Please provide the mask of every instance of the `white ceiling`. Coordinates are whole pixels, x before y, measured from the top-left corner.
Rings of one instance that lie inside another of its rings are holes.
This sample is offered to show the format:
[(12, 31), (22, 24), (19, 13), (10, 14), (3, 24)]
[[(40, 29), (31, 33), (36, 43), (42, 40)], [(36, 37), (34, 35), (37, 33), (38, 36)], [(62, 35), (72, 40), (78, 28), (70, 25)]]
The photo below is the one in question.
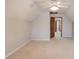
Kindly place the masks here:
[(11, 19), (15, 19), (24, 20), (30, 21), (35, 18), (38, 14), (39, 10), (36, 5), (35, 6), (31, 0), (6, 0), (6, 16)]
[[(73, 7), (74, 3), (73, 5), (74, 1), (75, 0), (54, 0), (50, 1), (52, 0), (34, 0), (34, 2), (42, 9), (46, 9), (44, 10), (49, 9), (50, 9), (51, 6), (52, 8), (51, 3), (53, 1), (54, 1), (61, 2), (62, 7), (63, 6), (67, 6), (67, 8), (60, 8), (58, 12), (60, 13), (64, 13), (65, 12), (72, 7), (73, 9), (74, 5)], [(72, 8), (71, 10), (73, 10)]]
[(74, 0), (70, 0), (72, 1), (68, 0), (71, 2), (70, 5), (70, 6), (64, 13), (70, 20), (74, 21)]
[[(14, 17), (21, 20), (26, 20), (30, 21), (36, 17), (39, 13), (40, 11), (38, 10), (49, 10), (51, 0), (5, 0), (6, 2), (6, 12), (7, 10), (6, 15), (7, 16), (11, 18), (15, 18)], [(65, 14), (68, 18), (72, 20), (74, 15), (73, 13), (74, 3), (73, 5), (74, 0), (56, 0), (58, 1), (62, 1), (60, 2), (65, 3), (66, 2), (65, 6), (66, 5), (69, 7), (67, 8), (59, 8), (61, 9), (57, 12)]]
[[(73, 21), (74, 19), (74, 0), (52, 0), (53, 1), (57, 1), (62, 2), (60, 3), (64, 6), (67, 6), (67, 8), (60, 8), (57, 12), (60, 14), (65, 14), (65, 16), (69, 18), (69, 20)], [(34, 0), (36, 4), (41, 8), (39, 9), (46, 10), (46, 9), (49, 10), (51, 5), (51, 0), (38, 0)]]

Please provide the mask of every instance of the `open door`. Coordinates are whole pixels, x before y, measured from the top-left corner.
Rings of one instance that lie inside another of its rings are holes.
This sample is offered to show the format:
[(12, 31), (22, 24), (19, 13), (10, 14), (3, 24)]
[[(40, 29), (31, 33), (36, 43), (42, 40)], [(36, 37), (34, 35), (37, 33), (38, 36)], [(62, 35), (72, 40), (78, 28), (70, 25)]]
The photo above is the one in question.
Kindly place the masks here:
[(50, 17), (50, 38), (61, 38), (62, 36), (62, 17)]
[(55, 26), (55, 17), (50, 17), (50, 38), (54, 38), (55, 34), (55, 28), (54, 30)]
[(56, 28), (55, 33), (55, 37), (61, 38), (62, 36), (62, 17), (56, 17), (55, 20), (55, 26)]

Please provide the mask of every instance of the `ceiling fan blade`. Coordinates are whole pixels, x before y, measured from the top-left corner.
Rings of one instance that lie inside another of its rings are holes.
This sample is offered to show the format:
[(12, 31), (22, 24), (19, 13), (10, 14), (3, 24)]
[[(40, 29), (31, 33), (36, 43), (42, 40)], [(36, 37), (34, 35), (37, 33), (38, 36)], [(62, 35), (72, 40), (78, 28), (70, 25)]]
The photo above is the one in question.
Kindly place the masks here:
[(68, 8), (68, 6), (58, 5), (57, 4), (58, 7), (63, 8)]

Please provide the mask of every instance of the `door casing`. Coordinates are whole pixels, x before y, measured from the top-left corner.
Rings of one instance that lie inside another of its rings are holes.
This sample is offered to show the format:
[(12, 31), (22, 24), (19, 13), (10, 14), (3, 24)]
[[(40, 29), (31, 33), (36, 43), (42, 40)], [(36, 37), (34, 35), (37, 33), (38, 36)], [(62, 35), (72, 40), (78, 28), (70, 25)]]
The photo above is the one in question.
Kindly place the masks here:
[[(61, 18), (61, 37), (62, 37), (62, 17), (50, 17), (50, 38), (54, 38), (55, 37), (55, 18)], [(52, 31), (52, 29), (54, 30)], [(53, 22), (53, 25), (52, 25)], [(53, 28), (52, 27), (53, 26)], [(52, 25), (52, 26), (51, 25)]]

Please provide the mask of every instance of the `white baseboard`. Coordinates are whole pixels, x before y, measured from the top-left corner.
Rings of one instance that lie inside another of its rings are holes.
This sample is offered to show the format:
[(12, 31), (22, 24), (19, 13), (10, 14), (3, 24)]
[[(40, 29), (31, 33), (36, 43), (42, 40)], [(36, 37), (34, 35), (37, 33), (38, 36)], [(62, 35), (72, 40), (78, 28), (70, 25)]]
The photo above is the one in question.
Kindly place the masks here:
[(62, 37), (62, 39), (75, 39), (72, 37)]
[(14, 50), (6, 55), (5, 58), (9, 57), (11, 55), (17, 51), (25, 45), (27, 44), (32, 40), (28, 40), (28, 41), (22, 44)]
[(30, 40), (42, 41), (50, 41), (50, 39), (32, 39)]

